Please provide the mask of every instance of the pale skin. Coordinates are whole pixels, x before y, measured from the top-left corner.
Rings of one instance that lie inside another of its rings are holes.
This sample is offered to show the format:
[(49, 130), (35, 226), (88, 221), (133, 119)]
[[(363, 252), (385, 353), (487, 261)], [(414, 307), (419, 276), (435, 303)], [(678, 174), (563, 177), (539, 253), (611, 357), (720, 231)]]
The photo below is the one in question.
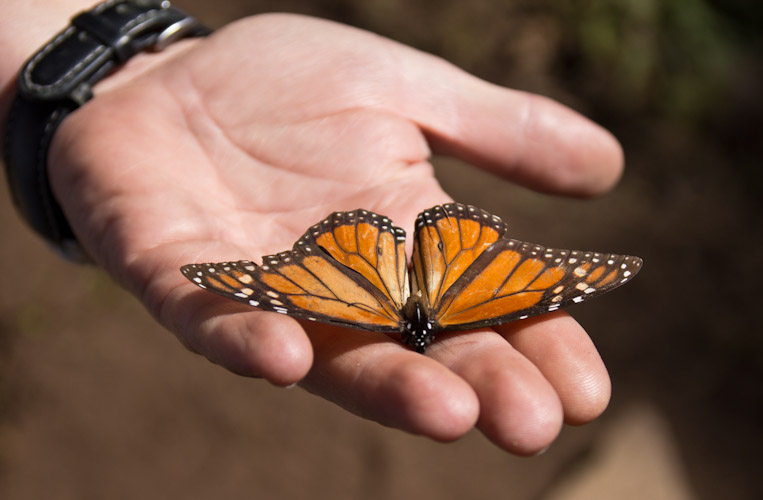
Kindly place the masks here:
[(96, 87), (96, 98), (67, 119), (55, 136), (48, 165), (54, 191), (84, 248), (116, 281), (136, 295), (159, 322), (175, 334), (185, 346), (237, 374), (263, 378), (280, 387), (296, 383), (354, 413), (385, 425), (445, 441), (457, 439), (475, 426), (498, 446), (515, 454), (530, 455), (548, 448), (564, 423), (583, 424), (599, 416), (611, 396), (609, 376), (591, 340), (580, 325), (563, 311), (470, 333), (443, 334), (421, 356), (384, 335), (303, 323), (287, 317), (242, 306), (197, 288), (179, 273), (180, 264), (252, 258), (289, 249), (306, 229), (333, 211), (365, 208), (388, 216), (412, 235), (414, 218), (420, 210), (451, 200), (438, 184), (428, 160), (432, 152), (456, 156), (510, 180), (549, 193), (588, 197), (605, 191), (615, 183), (622, 169), (621, 147), (607, 131), (549, 99), (488, 84), (441, 60), (376, 35), (325, 21), (290, 15), (262, 15), (233, 23), (206, 39), (179, 42), (160, 54), (141, 54)]

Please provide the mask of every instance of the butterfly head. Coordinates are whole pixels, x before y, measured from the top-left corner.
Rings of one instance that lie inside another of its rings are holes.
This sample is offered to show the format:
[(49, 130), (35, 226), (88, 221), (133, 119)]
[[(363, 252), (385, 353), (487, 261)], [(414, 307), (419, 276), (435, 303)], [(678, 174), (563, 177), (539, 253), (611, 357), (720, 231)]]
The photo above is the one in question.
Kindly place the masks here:
[(429, 344), (433, 341), (437, 327), (435, 323), (429, 316), (429, 310), (425, 305), (420, 293), (409, 297), (402, 310), (403, 321), (401, 325), (402, 338), (402, 342), (416, 351), (420, 353), (424, 353)]

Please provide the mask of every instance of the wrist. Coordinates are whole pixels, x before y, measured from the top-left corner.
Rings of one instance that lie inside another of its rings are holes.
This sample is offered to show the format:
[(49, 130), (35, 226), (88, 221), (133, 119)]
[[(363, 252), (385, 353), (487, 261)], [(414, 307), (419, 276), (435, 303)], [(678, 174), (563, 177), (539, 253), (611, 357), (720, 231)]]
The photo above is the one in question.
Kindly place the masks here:
[[(93, 86), (103, 81), (106, 76), (114, 74), (113, 82), (104, 82), (99, 91), (136, 73), (141, 73), (173, 54), (169, 53), (157, 58), (138, 57), (146, 52), (163, 50), (182, 38), (202, 36), (210, 32), (189, 15), (161, 0), (108, 0), (91, 9), (74, 14), (69, 25), (55, 34), (26, 61), (12, 80), (17, 88), (12, 101), (7, 103), (6, 129), (2, 135), (5, 145), (3, 152), (8, 182), (16, 207), (32, 228), (66, 255), (80, 260), (82, 256), (72, 229), (52, 192), (48, 176), (48, 162), (51, 142), (57, 129), (68, 115), (91, 100), (94, 94)], [(117, 68), (126, 68), (118, 78)]]
[(187, 50), (194, 45), (200, 42), (201, 38), (187, 38), (176, 42), (164, 49), (159, 51), (148, 51), (139, 53), (107, 75), (93, 86), (93, 95), (97, 96), (112, 89), (126, 85), (132, 80), (158, 66), (164, 65), (168, 61), (176, 57), (179, 53)]
[(98, 2), (93, 0), (74, 0), (50, 2), (30, 2), (26, 0), (3, 0), (0, 9), (0, 47), (3, 47), (3, 55), (0, 59), (0, 138), (4, 134), (8, 111), (16, 92), (16, 80), (19, 70), (27, 59), (68, 24), (72, 16), (93, 6)]

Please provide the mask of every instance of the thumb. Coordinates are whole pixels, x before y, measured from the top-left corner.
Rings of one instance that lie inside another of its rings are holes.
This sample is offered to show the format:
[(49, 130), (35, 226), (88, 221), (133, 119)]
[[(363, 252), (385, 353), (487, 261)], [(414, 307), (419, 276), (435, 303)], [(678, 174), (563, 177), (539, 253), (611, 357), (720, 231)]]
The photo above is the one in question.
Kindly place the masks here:
[(401, 93), (404, 100), (400, 108), (426, 132), (434, 153), (451, 155), (530, 188), (543, 192), (576, 196), (589, 196), (605, 192), (617, 182), (623, 169), (623, 154), (620, 144), (608, 131), (574, 111), (548, 98), (487, 83), (434, 56), (419, 53), (413, 58), (400, 58), (410, 86), (407, 92)]

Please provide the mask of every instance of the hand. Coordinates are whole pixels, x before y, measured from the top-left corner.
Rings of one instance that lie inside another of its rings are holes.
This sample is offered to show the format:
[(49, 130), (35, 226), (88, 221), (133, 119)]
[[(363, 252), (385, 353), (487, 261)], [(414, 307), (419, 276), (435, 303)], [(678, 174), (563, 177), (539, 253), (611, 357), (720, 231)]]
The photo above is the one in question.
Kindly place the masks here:
[(234, 372), (264, 378), (279, 386), (295, 383), (368, 419), (440, 440), (453, 440), (476, 426), (496, 444), (518, 454), (534, 454), (550, 445), (564, 421), (581, 424), (598, 416), (608, 403), (610, 385), (606, 370), (586, 333), (569, 315), (558, 313), (468, 334), (444, 335), (421, 356), (382, 335), (301, 323), (291, 318), (246, 307), (197, 289), (178, 272), (180, 264), (257, 258), (290, 248), (305, 229), (333, 211), (363, 207), (387, 215), (411, 235), (414, 218), (421, 209), (450, 200), (437, 183), (427, 160), (431, 151), (453, 155), (538, 190), (585, 196), (607, 190), (619, 176), (623, 154), (610, 134), (575, 113), (547, 99), (486, 84), (439, 59), (366, 32), (320, 20), (288, 15), (263, 15), (233, 23), (206, 39), (180, 42), (163, 53), (140, 55), (96, 87), (96, 98), (67, 119), (54, 137), (49, 168), (54, 190), (83, 246), (117, 281), (137, 295), (160, 322), (176, 334), (186, 346)]

